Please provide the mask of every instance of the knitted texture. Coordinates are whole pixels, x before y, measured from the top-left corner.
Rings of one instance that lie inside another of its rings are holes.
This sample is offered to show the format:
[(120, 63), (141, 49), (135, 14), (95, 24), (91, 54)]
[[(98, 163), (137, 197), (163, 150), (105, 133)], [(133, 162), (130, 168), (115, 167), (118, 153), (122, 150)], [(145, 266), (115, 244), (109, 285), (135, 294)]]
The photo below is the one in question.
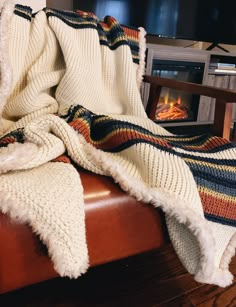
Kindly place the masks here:
[[(232, 249), (235, 231), (236, 221), (235, 209), (236, 205), (236, 161), (235, 157), (236, 151), (236, 145), (222, 138), (207, 135), (193, 136), (179, 136), (168, 134), (159, 127), (151, 131), (149, 123), (142, 122), (142, 126), (128, 121), (118, 120), (113, 116), (97, 116), (82, 107), (78, 106), (70, 110), (66, 118), (67, 122), (93, 146), (106, 152), (113, 153), (112, 158), (132, 176), (144, 182), (149, 186), (164, 189), (168, 194), (169, 190), (174, 193), (173, 197), (183, 199), (182, 207), (187, 207), (182, 210), (192, 209), (198, 216), (198, 222), (204, 231), (208, 231), (210, 235), (208, 239), (206, 233), (195, 235), (197, 231), (193, 216), (185, 213), (180, 220), (175, 208), (171, 209), (172, 213), (168, 213), (168, 208), (171, 204), (165, 200), (163, 204), (159, 199), (148, 200), (156, 206), (161, 206), (167, 213), (167, 223), (173, 244), (182, 262), (189, 271), (194, 274), (199, 270), (195, 277), (200, 281), (216, 283), (218, 278), (222, 278), (221, 286), (232, 278), (225, 268), (226, 258), (230, 256), (226, 249)], [(195, 240), (205, 236), (204, 241), (213, 240), (208, 242), (210, 248), (214, 249), (214, 265), (222, 269), (206, 277), (210, 265), (204, 266), (204, 261), (198, 262), (202, 252), (198, 249), (205, 247)], [(201, 199), (202, 208), (200, 209), (198, 196), (192, 184), (192, 175), (197, 185), (197, 189)], [(179, 223), (184, 217), (189, 219), (188, 223), (193, 225), (189, 228)], [(135, 156), (141, 157), (140, 165), (135, 160), (135, 167), (131, 164)], [(207, 223), (201, 223), (202, 215), (202, 210)], [(146, 196), (141, 196), (140, 200), (146, 201)], [(204, 269), (205, 276), (199, 277)], [(195, 265), (203, 265), (202, 270)], [(228, 237), (232, 239), (229, 246)], [(191, 170), (191, 175), (186, 166)], [(186, 165), (180, 164), (184, 161)], [(135, 148), (130, 149), (135, 144)]]
[[(188, 138), (173, 135), (147, 118), (140, 96), (140, 84), (144, 67), (144, 30), (131, 29), (120, 25), (113, 17), (107, 17), (101, 22), (92, 13), (59, 11), (47, 8), (33, 15), (30, 8), (17, 5), (9, 18), (1, 19), (3, 25), (8, 20), (8, 48), (9, 60), (14, 70), (11, 86), (11, 91), (3, 105), (2, 121), (4, 133), (0, 140), (0, 193), (2, 197), (0, 208), (11, 215), (29, 223), (48, 247), (56, 269), (62, 275), (76, 277), (85, 272), (88, 262), (85, 232), (83, 195), (79, 175), (70, 162), (95, 173), (113, 177), (123, 190), (144, 202), (163, 209), (165, 213), (170, 236), (176, 251), (185, 267), (198, 281), (225, 286), (232, 282), (232, 275), (228, 270), (228, 265), (236, 245), (234, 208), (235, 204), (235, 160), (236, 148), (225, 140), (205, 136)], [(66, 180), (63, 191), (57, 192), (61, 184), (62, 178)], [(222, 206), (214, 206), (216, 200), (221, 202)], [(7, 3), (4, 9), (10, 9)]]
[[(85, 224), (83, 202), (83, 191), (80, 179), (74, 167), (68, 164), (60, 163), (47, 163), (39, 167), (30, 170), (19, 172), (12, 172), (5, 175), (1, 175), (1, 187), (0, 191), (1, 201), (1, 209), (3, 213), (7, 213), (13, 218), (22, 222), (27, 222), (31, 225), (34, 232), (38, 234), (43, 242), (47, 245), (49, 254), (54, 264), (55, 269), (61, 276), (78, 277), (88, 269), (88, 258), (86, 241), (85, 236)], [(74, 185), (71, 185), (72, 181)]]

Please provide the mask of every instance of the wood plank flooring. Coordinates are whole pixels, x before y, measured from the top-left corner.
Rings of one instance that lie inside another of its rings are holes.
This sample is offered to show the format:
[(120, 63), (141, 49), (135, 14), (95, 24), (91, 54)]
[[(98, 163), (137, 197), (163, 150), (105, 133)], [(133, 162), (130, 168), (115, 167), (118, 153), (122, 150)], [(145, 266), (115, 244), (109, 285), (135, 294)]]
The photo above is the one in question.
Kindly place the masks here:
[[(199, 306), (203, 307), (214, 306), (224, 307), (229, 306), (236, 306), (236, 280), (232, 286), (225, 288), (220, 288), (215, 286), (199, 284), (193, 280), (192, 276), (187, 273), (180, 263), (174, 252), (172, 247), (168, 245), (164, 249), (133, 257), (120, 261), (89, 269), (88, 272), (77, 280), (71, 280), (60, 278), (0, 296), (0, 306), (3, 307), (72, 307), (76, 306), (83, 307), (90, 307), (94, 306), (107, 307), (152, 307), (161, 306), (165, 307), (180, 306)], [(236, 259), (232, 259), (231, 270), (236, 275)]]

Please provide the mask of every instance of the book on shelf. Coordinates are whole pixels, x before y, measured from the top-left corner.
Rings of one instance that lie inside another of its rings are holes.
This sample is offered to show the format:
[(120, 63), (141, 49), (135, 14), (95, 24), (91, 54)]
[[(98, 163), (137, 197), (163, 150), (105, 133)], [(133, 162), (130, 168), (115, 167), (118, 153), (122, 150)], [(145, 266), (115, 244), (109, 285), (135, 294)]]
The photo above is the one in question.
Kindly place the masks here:
[[(210, 112), (211, 105), (213, 98), (206, 96), (201, 96), (200, 99), (199, 106), (199, 110), (202, 110), (198, 112), (198, 120), (201, 121), (207, 121), (209, 120)], [(215, 75), (213, 74), (209, 74), (207, 77), (205, 84), (206, 85), (210, 86), (214, 86), (215, 79)]]
[(236, 65), (232, 63), (227, 63), (213, 62), (215, 63), (210, 63), (209, 68), (209, 69), (215, 71), (213, 72), (226, 73), (236, 73)]
[(232, 76), (230, 76), (229, 79), (229, 87), (228, 88), (232, 90), (236, 90), (236, 76), (234, 75)]
[(231, 69), (227, 68), (222, 69), (224, 68), (217, 68), (213, 70), (215, 71), (213, 72), (220, 73), (235, 74), (236, 74), (236, 68), (229, 68)]
[(217, 67), (220, 68), (227, 69), (231, 69), (236, 67), (236, 65), (232, 63), (217, 63)]
[(209, 66), (213, 68), (219, 68), (223, 67), (228, 68), (235, 68), (236, 66), (236, 64), (232, 63), (228, 63), (216, 62), (210, 62)]
[[(229, 88), (230, 78), (232, 76), (226, 75), (215, 75), (214, 82), (214, 86), (221, 88)], [(214, 120), (215, 102), (215, 98), (212, 98), (210, 105), (209, 118), (210, 121), (212, 121)]]
[[(229, 83), (229, 89), (236, 91), (236, 75), (234, 76), (230, 76)], [(236, 117), (236, 103), (234, 103), (233, 106), (232, 115), (232, 117), (235, 121)]]

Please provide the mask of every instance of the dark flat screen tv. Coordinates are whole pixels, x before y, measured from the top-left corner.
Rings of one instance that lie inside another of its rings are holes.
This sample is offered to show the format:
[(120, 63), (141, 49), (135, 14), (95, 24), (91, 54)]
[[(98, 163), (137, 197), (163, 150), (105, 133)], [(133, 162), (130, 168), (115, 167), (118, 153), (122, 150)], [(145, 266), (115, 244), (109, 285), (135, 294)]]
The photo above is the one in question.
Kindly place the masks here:
[(143, 1), (133, 0), (74, 0), (74, 9), (78, 9), (95, 13), (101, 20), (105, 15), (110, 15), (114, 17), (122, 24), (136, 27), (143, 26), (149, 35), (156, 35), (160, 37), (182, 39), (207, 42), (213, 43), (215, 45), (222, 43), (236, 45), (236, 0), (147, 0)]

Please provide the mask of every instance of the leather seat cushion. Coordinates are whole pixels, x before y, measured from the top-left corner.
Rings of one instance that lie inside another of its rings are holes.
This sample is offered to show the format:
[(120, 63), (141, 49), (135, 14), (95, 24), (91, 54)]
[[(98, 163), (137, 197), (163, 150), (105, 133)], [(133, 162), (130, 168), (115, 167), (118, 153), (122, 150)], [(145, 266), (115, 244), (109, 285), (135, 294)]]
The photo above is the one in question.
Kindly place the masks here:
[[(86, 231), (90, 262), (90, 266), (102, 264), (161, 247), (168, 239), (164, 222), (163, 217), (160, 211), (150, 206), (137, 201), (125, 193), (109, 178), (97, 175), (81, 170), (80, 172), (81, 178), (84, 188), (84, 193), (86, 216)], [(53, 265), (47, 254), (47, 249), (42, 243), (36, 235), (32, 233), (30, 226), (17, 223), (0, 212), (0, 294), (15, 289), (57, 277), (58, 275), (53, 268)]]

